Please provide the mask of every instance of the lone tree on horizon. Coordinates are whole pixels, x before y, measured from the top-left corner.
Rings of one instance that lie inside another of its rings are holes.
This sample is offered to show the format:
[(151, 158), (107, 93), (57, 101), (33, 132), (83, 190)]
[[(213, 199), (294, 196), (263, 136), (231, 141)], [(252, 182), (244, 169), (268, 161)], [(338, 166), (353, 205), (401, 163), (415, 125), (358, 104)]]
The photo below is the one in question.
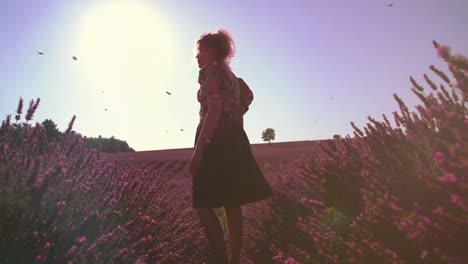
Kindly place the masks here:
[(262, 139), (266, 142), (267, 140), (269, 144), (271, 144), (271, 140), (275, 140), (275, 130), (272, 128), (268, 128), (262, 132)]
[(333, 139), (337, 139), (335, 140), (341, 139), (341, 135), (337, 134), (334, 134), (333, 137)]

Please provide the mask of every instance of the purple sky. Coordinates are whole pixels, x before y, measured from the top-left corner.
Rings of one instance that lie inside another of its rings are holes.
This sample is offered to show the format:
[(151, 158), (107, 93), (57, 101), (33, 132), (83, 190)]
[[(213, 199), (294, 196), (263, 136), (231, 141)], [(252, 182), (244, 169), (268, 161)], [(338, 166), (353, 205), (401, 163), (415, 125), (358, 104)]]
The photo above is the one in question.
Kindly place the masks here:
[[(451, 74), (432, 46), (432, 39), (450, 46), (454, 52), (468, 55), (468, 37), (466, 33), (468, 0), (436, 0), (389, 1), (371, 0), (349, 1), (269, 1), (265, 0), (213, 1), (200, 0), (194, 1), (60, 1), (2, 0), (0, 11), (0, 114), (3, 119), (16, 110), (19, 97), (23, 97), (27, 106), (31, 99), (41, 97), (41, 104), (33, 121), (41, 122), (47, 118), (52, 118), (63, 132), (73, 114), (77, 115), (74, 129), (81, 134), (92, 137), (115, 137), (127, 141), (136, 151), (192, 147), (198, 120), (199, 105), (196, 99), (198, 68), (192, 62), (193, 44), (202, 33), (222, 27), (230, 30), (237, 44), (237, 54), (232, 63), (233, 71), (250, 85), (254, 93), (254, 101), (244, 120), (244, 126), (251, 143), (262, 143), (261, 132), (268, 127), (276, 129), (276, 142), (331, 138), (335, 134), (352, 134), (351, 120), (362, 128), (367, 122), (367, 115), (382, 121), (381, 113), (388, 116), (399, 107), (391, 95), (399, 94), (411, 109), (421, 101), (411, 92), (410, 74), (423, 84), (422, 73), (436, 76), (427, 68), (432, 64)], [(122, 12), (117, 6), (130, 6)], [(152, 60), (145, 57), (146, 53), (153, 54)], [(79, 61), (72, 61), (71, 56), (77, 56)], [(38, 50), (46, 53), (39, 57)]]

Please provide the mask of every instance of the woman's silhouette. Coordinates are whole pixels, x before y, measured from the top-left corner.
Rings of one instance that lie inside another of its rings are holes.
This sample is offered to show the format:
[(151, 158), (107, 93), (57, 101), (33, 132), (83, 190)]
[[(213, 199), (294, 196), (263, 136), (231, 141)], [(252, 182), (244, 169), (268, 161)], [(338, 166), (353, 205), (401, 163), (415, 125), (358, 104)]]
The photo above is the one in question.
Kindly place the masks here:
[[(240, 259), (243, 231), (243, 218), (241, 206), (250, 203), (262, 200), (272, 196), (273, 192), (257, 164), (252, 154), (249, 140), (243, 128), (243, 114), (248, 110), (248, 106), (253, 99), (253, 95), (244, 81), (236, 76), (231, 70), (229, 63), (234, 54), (234, 42), (227, 30), (221, 29), (213, 33), (205, 33), (196, 41), (197, 53), (196, 57), (200, 68), (198, 79), (200, 87), (197, 93), (197, 99), (200, 103), (200, 120), (195, 137), (195, 150), (189, 163), (189, 169), (192, 176), (193, 206), (196, 209), (205, 231), (212, 254), (208, 257), (208, 263), (228, 263), (233, 264), (240, 263)], [(224, 241), (223, 230), (218, 218), (213, 209), (224, 207), (227, 215), (231, 257), (229, 261)]]

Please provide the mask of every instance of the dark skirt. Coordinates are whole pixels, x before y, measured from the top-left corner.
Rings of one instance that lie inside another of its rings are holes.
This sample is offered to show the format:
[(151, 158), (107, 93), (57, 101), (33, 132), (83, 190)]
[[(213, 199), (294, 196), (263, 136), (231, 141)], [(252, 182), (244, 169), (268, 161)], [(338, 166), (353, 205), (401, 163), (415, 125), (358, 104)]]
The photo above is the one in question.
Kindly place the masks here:
[[(220, 117), (219, 124), (209, 144), (206, 145), (202, 155), (202, 161), (201, 168), (198, 174), (192, 177), (193, 208), (215, 208), (233, 205), (243, 205), (263, 200), (272, 196), (273, 192), (271, 187), (266, 180), (251, 151), (250, 143), (246, 134), (241, 125), (230, 119), (227, 113), (223, 111)], [(200, 122), (197, 128), (195, 139), (195, 146), (203, 124)]]

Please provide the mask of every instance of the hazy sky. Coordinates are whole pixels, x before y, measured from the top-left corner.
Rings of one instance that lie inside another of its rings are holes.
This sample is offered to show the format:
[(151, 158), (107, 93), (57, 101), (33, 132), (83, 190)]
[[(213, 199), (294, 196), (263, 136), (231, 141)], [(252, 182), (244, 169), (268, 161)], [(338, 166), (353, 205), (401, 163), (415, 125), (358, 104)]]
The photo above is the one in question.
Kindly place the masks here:
[(196, 99), (198, 67), (193, 59), (194, 43), (201, 34), (222, 27), (231, 32), (237, 44), (237, 54), (232, 63), (233, 71), (247, 82), (254, 93), (254, 100), (249, 111), (244, 117), (244, 128), (252, 143), (262, 143), (261, 132), (268, 127), (276, 129), (276, 142), (324, 139), (337, 134), (344, 136), (353, 132), (350, 121), (363, 128), (369, 115), (381, 121), (383, 112), (388, 115), (399, 108), (391, 94), (399, 94), (411, 109), (421, 101), (411, 92), (410, 74), (423, 83), (422, 73), (433, 75), (428, 68), (431, 63), (450, 74), (432, 46), (432, 39), (450, 46), (454, 52), (468, 55), (468, 12), (468, 0), (412, 0), (402, 1), (366, 0), (338, 0), (278, 1), (270, 0), (124, 1), (2, 0), (0, 7), (0, 109), (1, 121), (9, 114), (14, 115), (20, 96), (25, 100), (25, 113), (31, 99), (42, 98), (33, 122), (41, 122), (47, 118), (54, 120), (61, 131), (65, 130), (73, 115), (78, 115), (73, 130), (90, 137), (115, 137), (127, 141), (136, 151), (192, 147), (198, 122), (199, 104)]

